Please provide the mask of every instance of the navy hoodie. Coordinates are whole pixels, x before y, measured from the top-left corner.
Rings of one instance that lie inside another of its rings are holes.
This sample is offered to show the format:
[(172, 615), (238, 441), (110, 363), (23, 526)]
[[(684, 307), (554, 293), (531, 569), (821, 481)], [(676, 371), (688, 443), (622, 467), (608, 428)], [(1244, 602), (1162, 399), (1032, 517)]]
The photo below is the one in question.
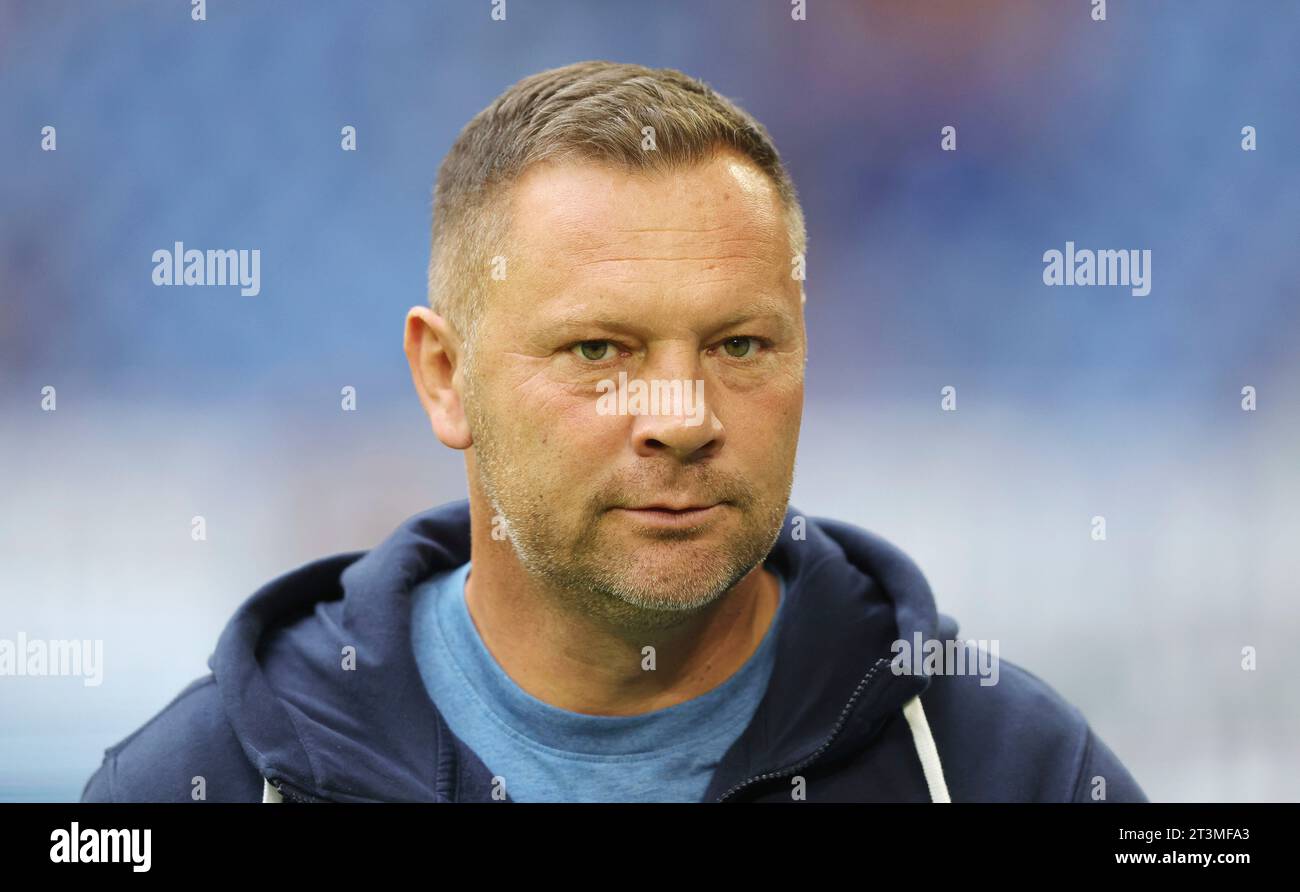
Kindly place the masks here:
[[(953, 640), (958, 624), (938, 612), (927, 582), (908, 556), (875, 535), (836, 520), (805, 518), (792, 507), (766, 563), (785, 577), (788, 615), (778, 640), (770, 684), (746, 729), (721, 758), (703, 801), (792, 801), (798, 794), (812, 802), (995, 801), (1147, 801), (1138, 784), (1077, 710), (1038, 677), (1001, 659), (996, 684), (981, 684), (978, 674), (895, 673), (896, 640)], [(470, 560), (469, 507), (463, 500), (412, 516), (375, 549), (323, 558), (279, 577), (255, 592), (232, 616), (208, 662), (210, 674), (193, 682), (141, 728), (111, 748), (83, 791), (82, 801), (196, 801), (201, 777), (204, 800), (250, 802), (493, 801), (492, 772), (470, 748), (452, 734), (426, 691), (411, 648), (411, 593), (422, 579)], [(350, 653), (356, 655), (353, 671), (341, 668)]]

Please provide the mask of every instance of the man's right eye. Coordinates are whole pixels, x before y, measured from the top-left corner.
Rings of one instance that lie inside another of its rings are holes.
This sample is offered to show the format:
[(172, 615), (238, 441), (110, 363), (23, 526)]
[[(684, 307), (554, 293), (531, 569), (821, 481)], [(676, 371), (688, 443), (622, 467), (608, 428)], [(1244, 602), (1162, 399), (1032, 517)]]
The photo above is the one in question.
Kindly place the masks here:
[(579, 342), (574, 348), (583, 359), (594, 362), (610, 358), (613, 351), (613, 346), (609, 341), (601, 340)]

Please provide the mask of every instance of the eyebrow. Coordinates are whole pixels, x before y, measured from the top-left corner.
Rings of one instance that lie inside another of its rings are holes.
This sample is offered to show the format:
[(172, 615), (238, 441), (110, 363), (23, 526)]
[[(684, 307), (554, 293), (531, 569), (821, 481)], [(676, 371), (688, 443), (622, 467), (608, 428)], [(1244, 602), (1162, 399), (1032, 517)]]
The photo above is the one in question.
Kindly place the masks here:
[[(791, 320), (779, 301), (770, 296), (764, 295), (753, 304), (730, 315), (709, 328), (713, 331), (719, 331), (758, 321), (770, 321), (776, 324), (783, 334), (792, 329)], [(541, 327), (548, 331), (560, 331), (597, 328), (613, 331), (644, 332), (645, 326), (607, 314), (589, 316), (579, 311), (568, 311), (554, 318), (542, 320)]]

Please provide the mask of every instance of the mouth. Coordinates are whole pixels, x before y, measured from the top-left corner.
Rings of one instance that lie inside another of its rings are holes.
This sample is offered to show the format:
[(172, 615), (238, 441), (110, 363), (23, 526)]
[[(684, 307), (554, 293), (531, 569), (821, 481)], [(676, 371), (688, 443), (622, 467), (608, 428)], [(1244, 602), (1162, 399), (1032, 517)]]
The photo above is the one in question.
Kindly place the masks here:
[(695, 526), (712, 520), (722, 512), (725, 503), (721, 502), (713, 504), (673, 505), (664, 503), (647, 505), (638, 507), (620, 507), (613, 510), (638, 522), (654, 526), (674, 528)]

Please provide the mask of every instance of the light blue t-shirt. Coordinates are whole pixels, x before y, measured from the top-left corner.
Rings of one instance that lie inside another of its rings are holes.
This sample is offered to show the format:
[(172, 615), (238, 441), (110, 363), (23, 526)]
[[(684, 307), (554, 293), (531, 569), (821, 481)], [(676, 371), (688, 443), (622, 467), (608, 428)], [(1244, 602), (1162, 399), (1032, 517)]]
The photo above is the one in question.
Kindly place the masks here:
[(736, 673), (709, 692), (674, 706), (634, 716), (593, 716), (557, 708), (528, 694), (509, 677), (485, 646), (470, 616), (464, 592), (470, 563), (425, 579), (413, 592), (412, 640), (417, 664), (431, 698), (453, 732), (477, 754), (494, 775), (502, 777), (508, 797), (519, 802), (697, 802), (702, 799), (722, 755), (747, 726), (767, 687), (774, 661), (774, 646), (786, 600), (783, 579), (777, 612), (757, 649)]

